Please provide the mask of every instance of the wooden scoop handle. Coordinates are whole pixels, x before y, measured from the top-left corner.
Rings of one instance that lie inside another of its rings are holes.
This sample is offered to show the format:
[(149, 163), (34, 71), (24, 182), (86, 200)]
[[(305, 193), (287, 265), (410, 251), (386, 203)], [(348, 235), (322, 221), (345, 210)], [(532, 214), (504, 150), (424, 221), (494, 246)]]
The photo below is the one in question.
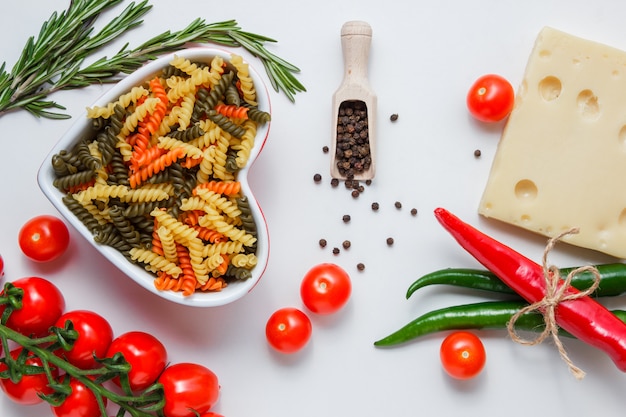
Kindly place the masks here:
[(371, 26), (367, 23), (362, 21), (349, 21), (342, 26), (341, 33), (341, 39), (344, 62), (344, 84), (354, 83), (368, 85), (367, 71), (372, 32)]

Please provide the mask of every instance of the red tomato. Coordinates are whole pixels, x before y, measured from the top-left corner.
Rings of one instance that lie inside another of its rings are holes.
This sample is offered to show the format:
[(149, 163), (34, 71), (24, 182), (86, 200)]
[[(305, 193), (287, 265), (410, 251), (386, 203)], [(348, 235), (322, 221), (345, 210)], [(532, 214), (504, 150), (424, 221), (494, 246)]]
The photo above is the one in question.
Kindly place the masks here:
[(221, 414), (220, 414), (213, 412), (209, 412), (201, 415), (200, 417), (225, 417)]
[(271, 315), (266, 324), (266, 338), (269, 344), (276, 350), (282, 353), (293, 353), (298, 351), (304, 347), (310, 339), (312, 332), (312, 325), (308, 316), (300, 310), (290, 307), (286, 307), (276, 311)]
[(26, 256), (35, 261), (40, 262), (46, 262), (51, 261), (59, 257), (65, 252), (69, 245), (70, 237), (69, 231), (64, 222), (55, 216), (47, 215), (41, 215), (31, 219), (23, 225), (19, 233), (18, 241), (21, 249)]
[[(22, 308), (12, 311), (6, 323), (8, 327), (25, 335), (29, 336), (33, 335), (39, 337), (46, 335), (50, 327), (54, 325), (65, 309), (65, 303), (63, 295), (55, 285), (45, 279), (37, 277), (29, 277), (16, 280), (12, 283), (15, 287), (23, 289)], [(5, 311), (6, 305), (0, 306), (0, 315)]]
[(0, 254), (0, 279), (3, 275), (4, 277), (4, 263), (3, 258)]
[(513, 109), (515, 97), (514, 89), (506, 79), (498, 75), (493, 74), (489, 74), (478, 78), (469, 90), (466, 101), (470, 114), (482, 122), (496, 122), (505, 118)]
[[(121, 335), (114, 339), (105, 356), (112, 357), (117, 353), (121, 353), (129, 364), (131, 368), (128, 374), (131, 389), (134, 391), (141, 391), (145, 389), (155, 382), (164, 369), (167, 363), (167, 353), (165, 347), (158, 339), (151, 335), (140, 331), (133, 331)], [(115, 378), (114, 382), (119, 385), (120, 383), (119, 378)]]
[[(0, 387), (11, 400), (22, 405), (32, 405), (41, 403), (43, 401), (38, 394), (50, 394), (54, 391), (48, 387), (48, 379), (42, 368), (42, 372), (37, 374), (23, 375), (18, 382), (12, 382), (10, 378), (0, 379)], [(26, 365), (37, 366), (42, 366), (41, 360), (36, 357), (26, 358)], [(17, 359), (23, 348), (19, 347), (11, 352), (12, 359)], [(8, 369), (6, 363), (0, 363), (0, 373)], [(54, 378), (58, 376), (58, 370), (54, 366), (51, 370)]]
[(319, 314), (329, 314), (334, 313), (343, 307), (347, 302), (351, 294), (351, 282), (350, 277), (347, 272), (337, 265), (330, 263), (323, 263), (315, 266), (306, 273), (301, 283), (300, 291), (302, 300), (304, 304), (311, 312)]
[[(95, 395), (90, 389), (81, 382), (73, 378), (68, 382), (71, 389), (71, 392), (59, 406), (51, 406), (51, 409), (55, 417), (99, 417), (102, 415)], [(106, 405), (107, 399), (103, 397), (104, 404)]]
[(452, 377), (458, 379), (469, 379), (478, 375), (484, 367), (486, 360), (486, 354), (484, 346), (480, 338), (471, 332), (463, 331), (457, 331), (450, 334), (444, 339), (440, 348), (440, 357), (444, 370)]
[(167, 367), (160, 376), (158, 380), (163, 386), (165, 402), (163, 412), (165, 417), (193, 417), (206, 412), (218, 401), (220, 388), (217, 376), (209, 369), (201, 365), (192, 363), (179, 363)]
[(71, 321), (74, 329), (78, 332), (78, 337), (74, 342), (73, 346), (68, 352), (61, 348), (55, 352), (56, 355), (63, 358), (75, 366), (82, 369), (92, 369), (100, 366), (93, 356), (100, 358), (104, 357), (113, 339), (113, 329), (107, 320), (101, 316), (93, 312), (85, 310), (77, 310), (64, 313), (56, 322), (55, 326), (61, 328), (65, 327), (67, 321)]

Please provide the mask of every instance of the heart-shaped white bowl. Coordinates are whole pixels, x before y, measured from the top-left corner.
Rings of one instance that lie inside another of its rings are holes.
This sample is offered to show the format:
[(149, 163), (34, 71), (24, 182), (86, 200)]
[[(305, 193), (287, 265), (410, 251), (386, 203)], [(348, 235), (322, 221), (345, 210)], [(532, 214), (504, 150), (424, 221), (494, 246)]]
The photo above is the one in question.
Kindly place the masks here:
[[(52, 165), (52, 157), (62, 151), (72, 149), (75, 144), (94, 133), (92, 122), (85, 113), (55, 145), (40, 167), (37, 180), (42, 191), (56, 208), (75, 229), (107, 259), (134, 281), (157, 296), (184, 305), (199, 307), (207, 307), (224, 305), (237, 300), (250, 292), (261, 278), (266, 268), (269, 256), (269, 238), (267, 224), (261, 209), (250, 188), (248, 181), (249, 170), (263, 148), (269, 134), (270, 122), (259, 125), (247, 165), (239, 170), (235, 179), (241, 183), (241, 192), (248, 200), (252, 216), (256, 225), (256, 264), (251, 270), (251, 275), (248, 279), (230, 281), (226, 287), (219, 291), (197, 291), (190, 295), (184, 295), (179, 291), (159, 290), (154, 286), (155, 275), (145, 269), (142, 265), (134, 264), (115, 248), (97, 243), (92, 233), (63, 202), (63, 197), (67, 194), (53, 185), (56, 175)], [(226, 64), (230, 65), (231, 52), (214, 48), (194, 47), (163, 56), (149, 63), (121, 80), (90, 107), (103, 106), (115, 101), (123, 94), (129, 91), (134, 87), (143, 84), (168, 66), (175, 57), (185, 58), (192, 62), (209, 64), (215, 56), (221, 56)], [(270, 114), (271, 106), (267, 87), (258, 73), (249, 65), (248, 70), (255, 87), (258, 109)]]

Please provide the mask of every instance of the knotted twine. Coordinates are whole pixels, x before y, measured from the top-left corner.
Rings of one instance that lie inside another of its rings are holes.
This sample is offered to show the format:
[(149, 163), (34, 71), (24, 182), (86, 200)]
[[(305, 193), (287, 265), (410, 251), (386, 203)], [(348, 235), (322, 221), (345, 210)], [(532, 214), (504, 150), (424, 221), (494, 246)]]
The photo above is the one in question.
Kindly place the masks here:
[[(588, 296), (594, 292), (599, 286), (601, 277), (596, 267), (592, 266), (582, 266), (571, 271), (566, 277), (563, 283), (559, 285), (562, 278), (559, 270), (555, 265), (548, 266), (547, 257), (557, 242), (567, 235), (578, 233), (579, 228), (572, 228), (549, 240), (542, 257), (542, 267), (546, 285), (545, 295), (542, 299), (523, 308), (513, 315), (507, 325), (508, 333), (514, 341), (521, 344), (530, 346), (540, 344), (547, 338), (551, 336), (561, 356), (574, 376), (579, 380), (584, 378), (585, 372), (574, 364), (568, 355), (558, 335), (559, 326), (556, 321), (556, 309), (559, 303), (573, 300)], [(543, 313), (545, 328), (535, 339), (530, 340), (520, 337), (517, 333), (514, 326), (516, 321), (523, 315), (534, 310)], [(586, 290), (571, 294), (565, 294), (571, 283), (573, 276), (588, 271), (594, 275), (594, 283)]]

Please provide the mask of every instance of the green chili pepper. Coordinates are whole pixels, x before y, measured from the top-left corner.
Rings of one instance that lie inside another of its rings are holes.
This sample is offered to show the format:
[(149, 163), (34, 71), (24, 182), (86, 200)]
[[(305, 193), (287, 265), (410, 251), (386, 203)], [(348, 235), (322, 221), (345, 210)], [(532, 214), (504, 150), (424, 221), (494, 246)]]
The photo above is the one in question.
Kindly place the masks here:
[[(523, 301), (491, 301), (453, 306), (431, 311), (417, 318), (395, 332), (375, 342), (374, 346), (390, 346), (404, 343), (422, 336), (446, 330), (479, 329), (505, 329), (512, 316), (529, 304)], [(516, 330), (540, 332), (545, 328), (545, 322), (542, 314), (536, 311), (532, 311), (522, 315), (515, 323)], [(617, 316), (621, 321), (626, 322), (626, 310), (612, 310), (613, 314)], [(572, 337), (569, 333), (559, 328), (559, 334), (563, 336)]]
[[(517, 295), (514, 291), (490, 271), (477, 269), (455, 268), (447, 268), (427, 274), (419, 278), (409, 286), (406, 296), (407, 300), (418, 289), (431, 285), (442, 284), (501, 293)], [(626, 293), (626, 264), (619, 263), (596, 265), (601, 277), (600, 287), (592, 295), (599, 297), (614, 296)], [(584, 290), (590, 287), (594, 282), (595, 277), (589, 270), (573, 275), (571, 285), (579, 290)], [(564, 277), (576, 268), (564, 268), (559, 270)]]

